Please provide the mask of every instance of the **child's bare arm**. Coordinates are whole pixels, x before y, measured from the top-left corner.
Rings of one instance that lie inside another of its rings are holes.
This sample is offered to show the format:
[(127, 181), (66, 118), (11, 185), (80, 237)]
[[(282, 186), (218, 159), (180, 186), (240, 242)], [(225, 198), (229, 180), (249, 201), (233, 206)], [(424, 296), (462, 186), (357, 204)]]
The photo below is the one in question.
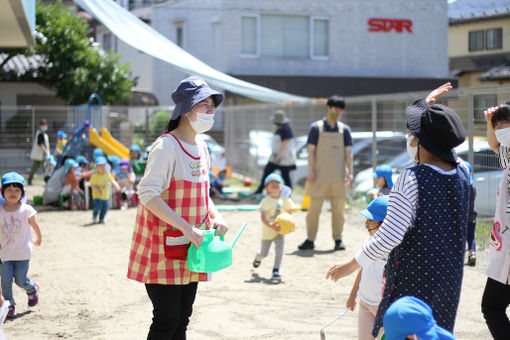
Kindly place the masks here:
[(120, 185), (118, 183), (115, 179), (112, 179), (112, 184), (116, 189), (116, 190), (120, 191), (121, 189)]
[(490, 147), (493, 151), (499, 154), (499, 143), (497, 140), (491, 120), (493, 115), (497, 111), (498, 107), (491, 107), (484, 111), (484, 116), (487, 123), (487, 140)]
[(36, 235), (36, 239), (34, 243), (35, 246), (40, 246), (42, 242), (42, 237), (40, 228), (35, 219), (35, 216), (33, 216), (28, 219), (29, 223), (34, 231), (35, 235)]
[(359, 285), (361, 278), (362, 273), (362, 269), (360, 269), (358, 273), (355, 281), (352, 288), (348, 299), (346, 303), (346, 307), (347, 307), (353, 311), (356, 305), (356, 301), (357, 293), (359, 289)]
[(354, 272), (356, 269), (360, 267), (361, 266), (357, 263), (355, 258), (352, 258), (352, 259), (346, 262), (340, 264), (336, 264), (329, 269), (326, 276), (326, 279), (330, 279), (334, 281), (335, 282), (339, 280), (339, 279), (347, 276)]
[(281, 230), (281, 227), (279, 226), (274, 222), (269, 221), (268, 217), (267, 216), (267, 212), (262, 211), (261, 214), (261, 219), (264, 224), (274, 230), (278, 232), (282, 231)]

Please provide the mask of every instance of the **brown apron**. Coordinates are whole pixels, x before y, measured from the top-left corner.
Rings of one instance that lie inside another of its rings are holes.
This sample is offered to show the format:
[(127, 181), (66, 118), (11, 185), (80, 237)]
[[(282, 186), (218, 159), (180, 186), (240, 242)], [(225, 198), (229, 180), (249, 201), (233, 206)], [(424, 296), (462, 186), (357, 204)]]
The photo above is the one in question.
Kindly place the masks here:
[(345, 194), (345, 176), (346, 172), (344, 136), (343, 132), (344, 126), (342, 122), (337, 122), (339, 130), (338, 132), (324, 132), (324, 122), (320, 119), (317, 123), (319, 130), (319, 135), (318, 142), (315, 149), (315, 162), (314, 166), (315, 174), (315, 182), (307, 184), (305, 194), (311, 197), (343, 197)]

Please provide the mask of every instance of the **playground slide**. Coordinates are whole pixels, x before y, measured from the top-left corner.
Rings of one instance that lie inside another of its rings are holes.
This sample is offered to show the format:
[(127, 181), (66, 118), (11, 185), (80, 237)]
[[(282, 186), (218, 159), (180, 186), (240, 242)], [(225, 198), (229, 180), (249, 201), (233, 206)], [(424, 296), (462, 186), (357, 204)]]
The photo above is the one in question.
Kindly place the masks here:
[(124, 158), (129, 159), (129, 149), (112, 136), (109, 131), (105, 128), (103, 128), (105, 127), (101, 128), (101, 137), (108, 143), (112, 145), (112, 146), (128, 156)]
[[(116, 155), (122, 159), (129, 159), (129, 150), (123, 146), (123, 148), (120, 148), (105, 139), (100, 136), (95, 128), (89, 128), (89, 142), (93, 145), (103, 150), (107, 156)], [(109, 136), (118, 143), (111, 135)]]

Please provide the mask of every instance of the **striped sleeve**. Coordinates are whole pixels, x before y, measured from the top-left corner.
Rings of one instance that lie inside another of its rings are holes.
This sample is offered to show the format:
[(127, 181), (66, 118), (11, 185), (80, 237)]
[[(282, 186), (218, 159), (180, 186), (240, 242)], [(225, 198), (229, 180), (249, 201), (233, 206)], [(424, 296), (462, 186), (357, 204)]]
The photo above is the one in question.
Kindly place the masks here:
[(508, 166), (510, 162), (510, 148), (506, 147), (501, 144), (499, 144), (499, 161), (501, 168), (506, 169)]
[(355, 258), (359, 265), (364, 267), (376, 260), (387, 257), (391, 250), (401, 243), (408, 228), (413, 225), (415, 216), (416, 206), (418, 199), (418, 186), (415, 173), (409, 169), (405, 169), (398, 178), (389, 196), (389, 200), (386, 218), (377, 232), (368, 240), (363, 245), (356, 255)]

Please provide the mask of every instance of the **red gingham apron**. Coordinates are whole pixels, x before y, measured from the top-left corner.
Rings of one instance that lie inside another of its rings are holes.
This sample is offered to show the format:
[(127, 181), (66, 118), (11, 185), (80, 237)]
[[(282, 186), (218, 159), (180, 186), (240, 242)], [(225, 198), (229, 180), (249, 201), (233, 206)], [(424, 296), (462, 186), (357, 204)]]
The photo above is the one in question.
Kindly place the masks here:
[[(207, 280), (207, 274), (188, 271), (187, 260), (187, 253), (190, 243), (171, 242), (173, 238), (177, 240), (183, 240), (183, 233), (158, 218), (141, 203), (138, 208), (132, 240), (127, 277), (143, 283), (156, 284), (183, 285), (194, 282)], [(209, 185), (208, 181), (202, 182), (194, 182), (172, 177), (169, 188), (162, 192), (161, 197), (166, 204), (191, 225), (198, 226), (205, 218), (205, 226), (209, 224), (207, 213), (208, 209)], [(194, 157), (187, 152), (176, 138), (180, 146), (182, 151), (189, 157), (203, 164), (201, 171), (207, 171), (205, 160), (201, 157)]]

